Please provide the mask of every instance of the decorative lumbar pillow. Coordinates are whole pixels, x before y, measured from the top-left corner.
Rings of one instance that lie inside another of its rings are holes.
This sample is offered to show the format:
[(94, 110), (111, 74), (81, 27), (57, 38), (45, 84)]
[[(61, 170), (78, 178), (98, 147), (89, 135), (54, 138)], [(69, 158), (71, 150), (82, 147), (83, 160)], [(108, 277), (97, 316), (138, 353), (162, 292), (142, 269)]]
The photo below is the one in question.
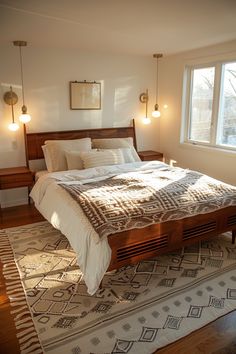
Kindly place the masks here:
[[(136, 161), (132, 153), (132, 149), (129, 147), (127, 148), (119, 148), (119, 149), (122, 153), (124, 160), (125, 163), (135, 162)], [(105, 150), (105, 151), (109, 149), (99, 149), (99, 151), (101, 151)], [(116, 149), (110, 149), (113, 150), (118, 150)]]
[[(134, 161), (141, 161), (133, 145), (133, 138), (131, 137), (127, 137), (129, 138), (118, 138), (98, 139), (92, 139), (92, 144), (93, 148), (104, 149), (109, 149), (126, 148), (130, 148), (132, 156)], [(134, 162), (132, 161), (124, 161), (127, 162)]]
[(65, 151), (71, 151), (69, 150), (78, 151), (87, 151), (91, 150), (91, 138), (81, 138), (83, 139), (65, 140), (51, 140), (45, 141), (45, 145), (42, 147), (44, 154), (46, 165), (49, 172), (60, 171), (67, 170), (67, 163), (65, 153)]
[(124, 163), (124, 159), (122, 151), (119, 149), (106, 149), (102, 150), (92, 150), (88, 152), (81, 152), (80, 154), (81, 160), (82, 158), (84, 168), (89, 168), (101, 166), (112, 165), (120, 164)]
[(82, 159), (81, 158), (81, 151), (65, 151), (65, 153), (67, 164), (68, 170), (80, 169), (78, 170), (80, 170), (84, 168)]

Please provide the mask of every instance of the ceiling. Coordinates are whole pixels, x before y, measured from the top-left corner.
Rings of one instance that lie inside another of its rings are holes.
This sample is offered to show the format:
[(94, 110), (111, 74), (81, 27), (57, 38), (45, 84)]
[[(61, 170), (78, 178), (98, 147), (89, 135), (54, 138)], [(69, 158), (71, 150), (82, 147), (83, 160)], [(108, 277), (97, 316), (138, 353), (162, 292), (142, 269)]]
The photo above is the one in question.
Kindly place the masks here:
[(110, 52), (119, 54), (142, 55), (151, 55), (155, 53), (162, 53), (167, 55), (236, 39), (236, 0), (0, 0), (0, 44), (5, 44), (14, 40), (25, 40), (35, 46), (48, 47), (77, 48), (84, 50)]

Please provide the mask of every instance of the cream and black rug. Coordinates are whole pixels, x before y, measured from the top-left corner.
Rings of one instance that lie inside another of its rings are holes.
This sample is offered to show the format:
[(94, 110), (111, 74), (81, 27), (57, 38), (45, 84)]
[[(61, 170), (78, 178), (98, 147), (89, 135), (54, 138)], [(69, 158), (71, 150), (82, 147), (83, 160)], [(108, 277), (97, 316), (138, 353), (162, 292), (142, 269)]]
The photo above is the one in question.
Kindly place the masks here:
[[(21, 347), (23, 353), (39, 353), (43, 351), (50, 354), (127, 353), (143, 354), (150, 353), (186, 335), (236, 308), (236, 248), (231, 243), (230, 234), (222, 235), (208, 242), (199, 243), (170, 254), (141, 262), (135, 266), (126, 267), (106, 274), (103, 283), (103, 288), (93, 296), (87, 294), (80, 270), (76, 264), (76, 257), (66, 238), (46, 222), (2, 230), (0, 231), (0, 256), (4, 266), (8, 294), (10, 298)], [(33, 321), (32, 321), (24, 299), (21, 284), (22, 283)], [(21, 281), (14, 265), (14, 260), (18, 268)], [(11, 247), (14, 252), (14, 259), (11, 251)]]

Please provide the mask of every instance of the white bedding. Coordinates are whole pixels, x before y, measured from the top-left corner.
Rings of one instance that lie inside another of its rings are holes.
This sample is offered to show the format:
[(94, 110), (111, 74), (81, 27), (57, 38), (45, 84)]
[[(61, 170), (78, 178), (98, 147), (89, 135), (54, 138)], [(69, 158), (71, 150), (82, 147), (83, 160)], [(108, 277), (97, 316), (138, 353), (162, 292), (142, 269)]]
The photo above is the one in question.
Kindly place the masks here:
[(105, 273), (110, 263), (111, 255), (111, 251), (106, 238), (100, 239), (78, 204), (67, 192), (60, 187), (60, 182), (69, 183), (72, 181), (81, 184), (88, 183), (97, 180), (102, 180), (121, 172), (131, 171), (139, 169), (157, 168), (166, 164), (156, 161), (150, 162), (140, 162), (128, 163), (120, 165), (96, 167), (83, 170), (74, 170), (50, 173), (45, 174), (40, 177), (33, 188), (30, 195), (34, 201), (36, 207), (41, 213), (54, 227), (58, 229), (66, 236), (77, 255), (77, 260), (82, 272), (84, 276), (84, 280), (88, 289), (88, 293), (92, 295), (96, 292)]
[(40, 171), (36, 171), (35, 174), (35, 181), (36, 181), (42, 176), (49, 173), (48, 172), (47, 170), (38, 170)]

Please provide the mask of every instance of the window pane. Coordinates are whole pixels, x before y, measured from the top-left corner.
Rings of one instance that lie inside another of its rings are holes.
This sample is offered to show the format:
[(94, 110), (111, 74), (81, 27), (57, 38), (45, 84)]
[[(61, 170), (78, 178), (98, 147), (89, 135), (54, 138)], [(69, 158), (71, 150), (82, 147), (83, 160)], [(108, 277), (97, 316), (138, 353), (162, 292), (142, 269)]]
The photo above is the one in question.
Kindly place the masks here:
[(211, 128), (212, 109), (213, 97), (214, 85), (215, 67), (208, 67), (210, 68), (194, 69), (193, 73), (192, 90), (192, 94), (190, 106), (190, 120), (189, 139), (204, 142), (210, 142)]
[(219, 112), (219, 118), (218, 131), (217, 142), (218, 144), (236, 147), (236, 62), (232, 63), (224, 64), (223, 69), (223, 82), (221, 96), (221, 101), (220, 99), (221, 104)]

